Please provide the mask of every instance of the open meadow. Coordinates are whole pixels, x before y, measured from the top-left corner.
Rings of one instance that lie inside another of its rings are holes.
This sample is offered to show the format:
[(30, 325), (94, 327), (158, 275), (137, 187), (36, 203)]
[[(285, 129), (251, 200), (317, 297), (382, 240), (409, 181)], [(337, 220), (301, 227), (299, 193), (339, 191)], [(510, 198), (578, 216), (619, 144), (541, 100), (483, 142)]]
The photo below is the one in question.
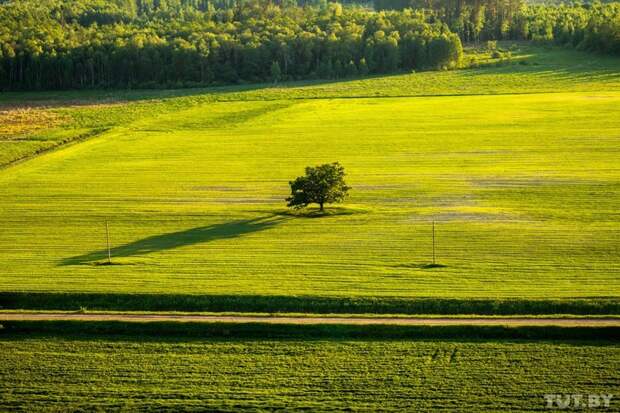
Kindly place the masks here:
[(444, 412), (620, 411), (620, 2), (543, 1), (309, 0), (0, 0), (0, 412)]
[(620, 411), (620, 2), (537, 1), (315, 0), (0, 0), (0, 412), (444, 412)]
[[(578, 318), (571, 327), (514, 325), (496, 326), (438, 326), (354, 325), (356, 313), (422, 314), (617, 315), (620, 301), (620, 164), (620, 59), (521, 45), (512, 62), (490, 59), (478, 69), (407, 74), (334, 82), (313, 82), (166, 91), (111, 91), (8, 93), (0, 97), (0, 309), (78, 310), (74, 321), (51, 320), (5, 319), (0, 326), (0, 411), (435, 411), (526, 411), (547, 409), (546, 395), (609, 395), (620, 387), (618, 327), (582, 327)], [(315, 210), (296, 212), (285, 208), (290, 182), (307, 166), (336, 161), (346, 168), (350, 197), (321, 216)], [(316, 320), (292, 325), (179, 321), (143, 323), (157, 311), (347, 313), (340, 324), (325, 325)], [(79, 315), (93, 310), (142, 310), (133, 321), (80, 320)], [(435, 225), (437, 266), (432, 266), (432, 221)], [(112, 265), (107, 265), (106, 222), (109, 228)]]
[[(559, 64), (584, 55), (578, 52), (548, 51), (538, 59), (535, 47), (522, 52), (527, 65), (513, 64), (450, 72), (434, 72), (338, 83), (248, 90), (224, 89), (159, 100), (111, 102), (97, 102), (89, 91), (80, 104), (77, 92), (58, 99), (54, 94), (5, 96), (2, 104), (20, 107), (39, 100), (43, 112), (65, 123), (23, 134), (27, 137), (94, 136), (83, 141), (0, 170), (0, 257), (0, 291), (199, 294), (370, 297), (511, 298), (618, 298), (620, 291), (619, 156), (620, 140), (620, 60), (607, 58), (559, 69)], [(284, 199), (288, 194), (288, 181), (301, 174), (306, 166), (336, 161), (345, 166), (352, 194), (345, 204), (329, 208), (330, 215), (319, 219), (287, 212)], [(424, 268), (432, 260), (431, 221), (436, 221), (436, 255), (441, 268)], [(105, 222), (110, 228), (112, 266), (97, 265), (107, 260)], [(542, 77), (547, 88), (539, 93), (521, 93), (530, 81), (534, 92)], [(487, 84), (478, 95), (458, 86)], [(11, 145), (0, 146), (7, 160)], [(144, 92), (155, 99), (158, 92)]]

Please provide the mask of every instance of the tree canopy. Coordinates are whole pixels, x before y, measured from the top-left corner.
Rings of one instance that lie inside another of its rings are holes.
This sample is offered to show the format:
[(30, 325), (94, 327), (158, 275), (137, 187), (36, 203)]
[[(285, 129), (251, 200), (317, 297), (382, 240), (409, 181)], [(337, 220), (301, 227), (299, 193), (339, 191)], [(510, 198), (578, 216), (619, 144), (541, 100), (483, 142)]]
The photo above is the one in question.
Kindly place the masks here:
[[(423, 14), (408, 10), (379, 12), (332, 3), (318, 7), (274, 4), (263, 0), (250, 0), (218, 8), (208, 1), (86, 0), (64, 1), (60, 0), (10, 0), (0, 5), (0, 90), (120, 87), (133, 88), (202, 86), (233, 83), (316, 78), (340, 78), (356, 74), (379, 73), (456, 65), (461, 57), (461, 42), (444, 23), (426, 21)], [(436, 42), (451, 43), (442, 53), (428, 53)]]
[(531, 40), (620, 55), (620, 3), (560, 5), (524, 5), (522, 0), (374, 0), (375, 10), (354, 5), (347, 6), (320, 0), (82, 0), (0, 0), (0, 90), (38, 90), (45, 89), (186, 87), (251, 82), (308, 79), (334, 79), (352, 76), (457, 66), (463, 55), (461, 42), (488, 40)]
[(376, 10), (426, 10), (429, 20), (436, 19), (448, 25), (451, 30), (457, 34), (463, 42), (491, 40), (531, 40), (539, 42), (547, 42), (610, 54), (620, 55), (620, 3), (614, 2), (603, 4), (599, 2), (566, 4), (560, 1), (556, 4), (535, 4), (518, 0), (374, 0)]
[(324, 211), (324, 204), (342, 202), (346, 197), (350, 188), (346, 184), (344, 180), (345, 175), (344, 168), (337, 162), (329, 164), (325, 164), (314, 167), (307, 167), (305, 170), (305, 175), (297, 178), (293, 181), (288, 182), (291, 188), (291, 196), (286, 199), (289, 207), (298, 208), (302, 208), (314, 203), (318, 204), (320, 211)]

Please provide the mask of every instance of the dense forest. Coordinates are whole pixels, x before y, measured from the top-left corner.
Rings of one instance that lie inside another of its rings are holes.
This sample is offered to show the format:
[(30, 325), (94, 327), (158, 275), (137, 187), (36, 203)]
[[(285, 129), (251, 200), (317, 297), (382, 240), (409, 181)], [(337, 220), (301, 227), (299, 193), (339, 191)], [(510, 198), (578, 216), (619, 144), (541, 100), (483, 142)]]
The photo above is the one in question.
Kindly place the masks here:
[(614, 2), (606, 4), (599, 3), (563, 5), (524, 5), (521, 0), (375, 0), (375, 7), (379, 10), (425, 9), (431, 20), (436, 19), (446, 23), (465, 42), (485, 40), (526, 40), (554, 42), (561, 45), (569, 45), (587, 50), (620, 55), (620, 3)]
[(254, 1), (231, 7), (216, 7), (200, 0), (163, 8), (163, 0), (147, 3), (143, 0), (132, 2), (91, 1), (29, 0), (5, 3), (0, 9), (1, 85), (2, 89), (50, 89), (96, 87), (138, 87), (167, 86), (171, 87), (285, 79), (320, 78), (335, 78), (361, 74), (444, 67), (457, 64), (462, 54), (461, 41), (441, 22), (427, 23), (422, 15), (409, 10), (379, 13), (358, 7), (350, 8), (334, 3), (321, 7), (299, 7)]
[(620, 3), (562, 6), (525, 6), (518, 0), (375, 0), (374, 9), (354, 4), (329, 3), (325, 0), (79, 0), (69, 2), (60, 0), (0, 0), (0, 90), (23, 90), (116, 87), (175, 87), (314, 78), (338, 78), (375, 73), (456, 67), (462, 56), (461, 42), (507, 39), (552, 42), (607, 53), (620, 54)]

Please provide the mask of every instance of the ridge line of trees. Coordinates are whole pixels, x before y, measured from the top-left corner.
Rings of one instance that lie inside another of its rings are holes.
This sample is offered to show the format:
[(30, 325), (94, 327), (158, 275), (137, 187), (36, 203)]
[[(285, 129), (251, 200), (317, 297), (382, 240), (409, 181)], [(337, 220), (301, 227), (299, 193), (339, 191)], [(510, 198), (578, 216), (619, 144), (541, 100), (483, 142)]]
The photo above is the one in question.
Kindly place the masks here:
[(331, 3), (323, 7), (279, 6), (270, 2), (253, 0), (231, 8), (215, 9), (195, 0), (200, 7), (186, 6), (166, 9), (145, 7), (145, 1), (77, 0), (70, 2), (58, 0), (13, 0), (0, 5), (0, 90), (26, 90), (113, 87), (175, 87), (314, 78), (338, 78), (371, 73), (387, 73), (399, 70), (428, 69), (456, 66), (463, 55), (460, 39), (443, 22), (427, 22), (422, 14), (410, 10), (378, 12), (360, 8), (343, 8), (341, 4)]
[(439, 20), (444, 23), (465, 42), (473, 42), (491, 40), (531, 40), (541, 42), (551, 42), (561, 45), (566, 45), (607, 54), (620, 55), (620, 2), (603, 3), (601, 2), (545, 5), (528, 5), (522, 0), (374, 0), (376, 10), (404, 10), (409, 9), (426, 10), (429, 21)]
[[(491, 40), (525, 40), (551, 43), (620, 56), (620, 3), (555, 5), (525, 5), (522, 0), (373, 0), (376, 11), (355, 5), (348, 7), (322, 0), (71, 0), (0, 0), (0, 90), (35, 90), (48, 89), (180, 87), (319, 78), (328, 79), (415, 70), (457, 67), (463, 54), (461, 42), (475, 42)], [(366, 0), (344, 0), (349, 3)]]

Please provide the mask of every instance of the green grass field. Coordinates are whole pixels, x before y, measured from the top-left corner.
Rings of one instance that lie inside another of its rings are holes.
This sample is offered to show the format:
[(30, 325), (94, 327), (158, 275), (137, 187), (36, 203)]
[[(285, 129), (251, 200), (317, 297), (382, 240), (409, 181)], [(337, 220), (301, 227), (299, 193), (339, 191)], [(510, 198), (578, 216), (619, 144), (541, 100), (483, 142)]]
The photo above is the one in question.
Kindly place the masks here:
[(70, 141), (92, 137), (116, 126), (122, 126), (137, 120), (210, 102), (318, 99), (335, 98), (478, 95), (544, 93), (577, 91), (582, 92), (602, 92), (620, 89), (620, 60), (612, 57), (598, 56), (575, 51), (532, 46), (526, 43), (500, 42), (500, 46), (511, 51), (513, 58), (493, 59), (485, 48), (466, 48), (469, 69), (444, 72), (435, 71), (339, 81), (312, 81), (277, 84), (252, 84), (240, 86), (178, 90), (132, 90), (20, 93), (0, 93), (0, 166)]
[[(0, 264), (0, 291), (201, 294), (360, 297), (516, 298), (520, 299), (620, 297), (620, 229), (618, 209), (620, 198), (620, 60), (564, 51), (525, 50), (523, 59), (531, 63), (448, 72), (433, 72), (337, 83), (245, 90), (249, 87), (177, 92), (183, 96), (154, 101), (130, 99), (173, 96), (174, 92), (130, 92), (125, 103), (72, 106), (81, 94), (6, 95), (2, 104), (40, 103), (69, 123), (33, 132), (27, 136), (69, 137), (96, 133), (95, 137), (0, 171)], [(345, 166), (352, 191), (348, 203), (331, 209), (332, 215), (318, 219), (289, 215), (284, 204), (289, 180), (301, 174), (305, 166), (337, 160)], [(431, 258), (431, 220), (436, 220), (438, 261), (446, 267), (425, 269)], [(113, 260), (116, 266), (95, 265), (105, 260), (105, 220), (109, 220)], [(16, 158), (3, 147), (6, 162)], [(91, 92), (81, 95), (87, 101), (95, 96)]]
[[(0, 94), (0, 309), (271, 312), (406, 314), (617, 314), (620, 307), (620, 60), (571, 51), (520, 45), (511, 62), (484, 61), (480, 67), (448, 72), (429, 72), (325, 83), (317, 82), (169, 91), (97, 91)], [(619, 328), (304, 325), (9, 321), (0, 326), (0, 411), (334, 411), (545, 411), (545, 394), (612, 394), (620, 385)], [(322, 217), (292, 213), (284, 207), (289, 183), (309, 165), (337, 161), (345, 166), (352, 197)], [(438, 268), (431, 268), (431, 221), (436, 222)], [(106, 220), (109, 224), (113, 265), (106, 265)]]
[[(171, 338), (165, 339), (97, 335), (93, 336), (8, 336), (0, 338), (0, 409), (4, 411), (137, 411), (202, 411), (209, 409), (220, 411), (324, 410), (383, 411), (443, 410), (456, 411), (545, 410), (544, 394), (607, 394), (620, 385), (619, 347), (615, 344), (595, 344), (591, 342), (559, 342), (430, 340), (414, 341), (384, 340), (304, 340), (226, 339), (212, 340)], [(612, 408), (619, 402), (612, 399)]]

